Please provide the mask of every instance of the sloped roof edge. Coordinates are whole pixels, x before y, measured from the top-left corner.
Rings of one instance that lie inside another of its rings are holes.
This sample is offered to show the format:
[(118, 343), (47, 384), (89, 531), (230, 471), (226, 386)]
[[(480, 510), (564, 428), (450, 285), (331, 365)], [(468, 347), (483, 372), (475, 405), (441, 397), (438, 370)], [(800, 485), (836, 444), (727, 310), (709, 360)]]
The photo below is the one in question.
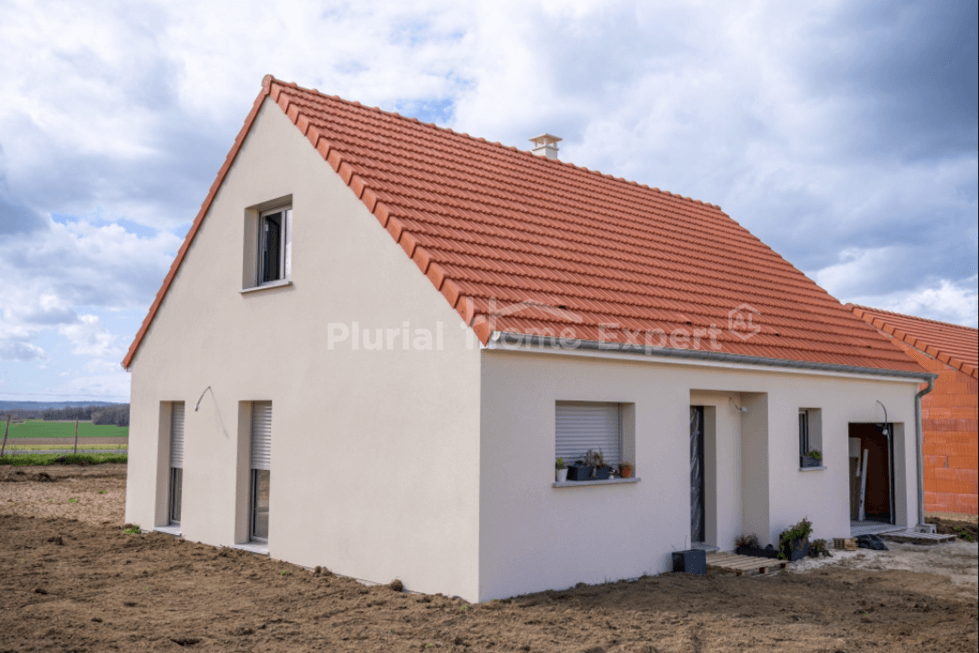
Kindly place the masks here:
[(888, 322), (887, 315), (909, 321), (958, 329), (968, 329), (969, 327), (894, 312), (875, 308), (847, 303), (846, 306), (856, 315), (879, 330), (934, 358), (939, 361), (974, 378), (979, 380), (979, 369), (944, 351), (942, 344), (937, 342), (933, 342), (920, 334), (916, 335), (907, 332)]
[(262, 88), (243, 124), (214, 181), (164, 280), (153, 302), (122, 363), (122, 367), (128, 369), (137, 351), (173, 281), (218, 191), (235, 160), (239, 151), (255, 120), (265, 98), (269, 96), (274, 79), (270, 74), (263, 77)]

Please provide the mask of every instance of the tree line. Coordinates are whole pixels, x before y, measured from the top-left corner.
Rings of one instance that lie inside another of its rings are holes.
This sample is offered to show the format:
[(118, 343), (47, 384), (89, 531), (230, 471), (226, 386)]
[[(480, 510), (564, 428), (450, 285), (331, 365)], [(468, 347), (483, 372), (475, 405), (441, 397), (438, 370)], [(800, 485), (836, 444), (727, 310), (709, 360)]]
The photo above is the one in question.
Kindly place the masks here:
[(62, 408), (19, 410), (5, 410), (0, 413), (0, 421), (5, 422), (8, 415), (17, 420), (29, 419), (42, 419), (48, 421), (60, 420), (71, 421), (91, 421), (97, 425), (111, 425), (129, 427), (130, 404), (119, 404), (107, 406), (74, 406)]

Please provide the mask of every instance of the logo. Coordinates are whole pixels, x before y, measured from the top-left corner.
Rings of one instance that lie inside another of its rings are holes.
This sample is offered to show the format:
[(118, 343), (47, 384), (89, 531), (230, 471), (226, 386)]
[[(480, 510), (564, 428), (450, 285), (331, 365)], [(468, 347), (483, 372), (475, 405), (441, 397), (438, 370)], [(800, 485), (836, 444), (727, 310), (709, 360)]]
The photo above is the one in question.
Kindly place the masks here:
[(743, 303), (728, 312), (728, 331), (742, 340), (746, 341), (761, 331), (761, 327), (754, 322), (754, 318), (762, 316), (760, 312), (749, 304)]

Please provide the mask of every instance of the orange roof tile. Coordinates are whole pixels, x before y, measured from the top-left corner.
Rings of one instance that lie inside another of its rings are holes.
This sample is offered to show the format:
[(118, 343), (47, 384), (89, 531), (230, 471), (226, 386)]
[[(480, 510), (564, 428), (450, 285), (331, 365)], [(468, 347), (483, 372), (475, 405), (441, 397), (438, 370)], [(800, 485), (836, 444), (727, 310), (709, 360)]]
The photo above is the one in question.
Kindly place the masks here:
[(969, 327), (931, 320), (863, 306), (846, 304), (856, 315), (883, 332), (974, 378), (979, 378), (979, 330)]
[[(697, 332), (717, 325), (716, 341), (724, 353), (753, 357), (921, 373), (921, 367), (716, 206), (476, 138), (266, 77), (262, 90), (122, 365), (128, 367), (214, 196), (266, 97), (276, 103), (486, 344), (493, 332), (561, 335), (563, 329), (573, 329), (573, 339), (627, 342), (636, 337), (623, 329)], [(730, 312), (745, 304), (757, 312), (753, 321), (761, 331), (747, 340), (727, 330)], [(537, 306), (512, 307), (528, 300)], [(602, 326), (618, 323), (618, 331)]]

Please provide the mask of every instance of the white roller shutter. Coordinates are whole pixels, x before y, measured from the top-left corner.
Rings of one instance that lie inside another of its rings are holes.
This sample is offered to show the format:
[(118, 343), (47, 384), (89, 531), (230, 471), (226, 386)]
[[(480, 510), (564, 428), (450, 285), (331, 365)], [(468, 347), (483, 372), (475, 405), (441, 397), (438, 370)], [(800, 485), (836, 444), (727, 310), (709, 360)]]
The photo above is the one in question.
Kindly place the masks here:
[(556, 440), (555, 457), (563, 457), (565, 464), (571, 464), (585, 455), (589, 449), (601, 452), (607, 465), (618, 465), (621, 461), (621, 431), (620, 404), (611, 403), (558, 402), (556, 406)]
[(272, 419), (272, 402), (253, 402), (252, 409), (250, 469), (270, 470), (271, 427)]
[(170, 432), (171, 436), (170, 451), (170, 468), (182, 469), (183, 465), (184, 441), (184, 419), (185, 415), (184, 406), (184, 402), (173, 402), (171, 406), (171, 423)]

